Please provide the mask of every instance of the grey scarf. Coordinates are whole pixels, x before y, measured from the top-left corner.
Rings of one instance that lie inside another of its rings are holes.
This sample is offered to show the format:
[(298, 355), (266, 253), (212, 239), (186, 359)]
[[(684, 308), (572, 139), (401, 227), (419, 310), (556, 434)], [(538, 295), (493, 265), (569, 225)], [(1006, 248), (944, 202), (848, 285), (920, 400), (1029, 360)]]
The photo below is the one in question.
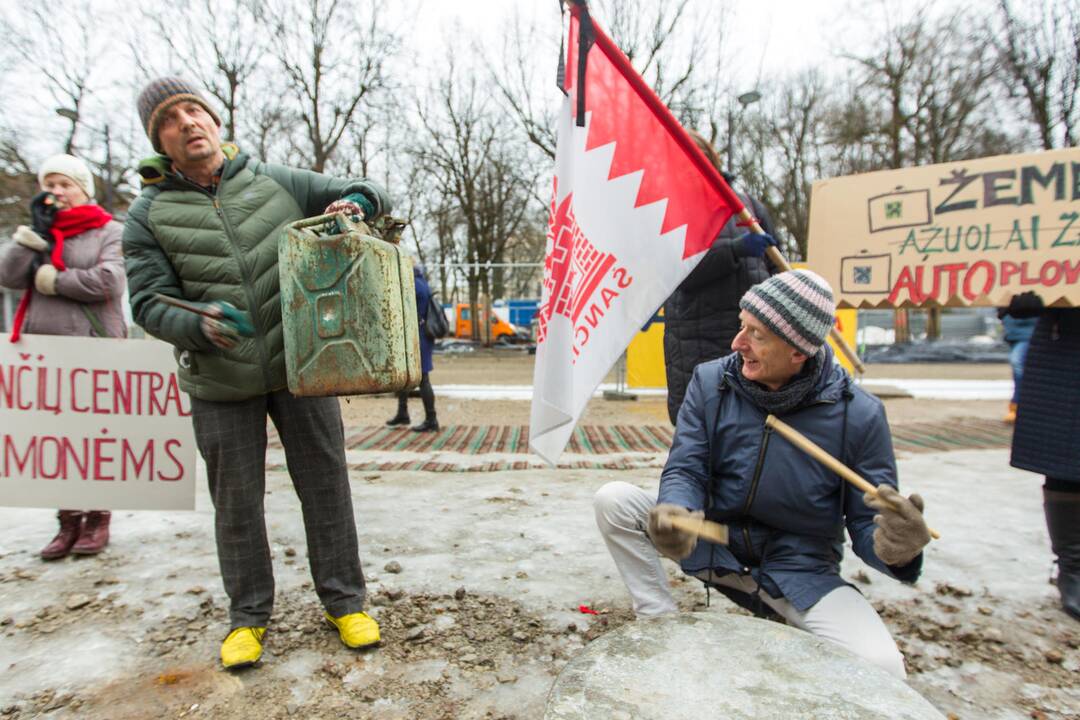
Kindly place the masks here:
[(742, 374), (743, 360), (741, 354), (737, 357), (734, 377), (737, 384), (752, 400), (755, 404), (767, 413), (775, 415), (781, 415), (794, 409), (806, 400), (816, 386), (826, 367), (828, 356), (824, 348), (814, 356), (808, 359), (801, 371), (786, 384), (777, 390), (771, 391), (758, 383), (748, 379)]

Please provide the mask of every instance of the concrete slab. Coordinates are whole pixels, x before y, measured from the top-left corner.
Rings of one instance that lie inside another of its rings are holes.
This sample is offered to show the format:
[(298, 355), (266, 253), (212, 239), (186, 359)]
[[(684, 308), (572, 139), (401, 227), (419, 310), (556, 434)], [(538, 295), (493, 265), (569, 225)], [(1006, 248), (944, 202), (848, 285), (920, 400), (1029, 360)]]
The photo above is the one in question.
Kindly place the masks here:
[(623, 718), (637, 720), (698, 720), (703, 717), (756, 720), (811, 718), (818, 720), (938, 720), (944, 717), (906, 683), (864, 662), (833, 643), (778, 623), (744, 617), (693, 613), (631, 623), (601, 637), (567, 665), (559, 675), (550, 693), (544, 720), (594, 720)]

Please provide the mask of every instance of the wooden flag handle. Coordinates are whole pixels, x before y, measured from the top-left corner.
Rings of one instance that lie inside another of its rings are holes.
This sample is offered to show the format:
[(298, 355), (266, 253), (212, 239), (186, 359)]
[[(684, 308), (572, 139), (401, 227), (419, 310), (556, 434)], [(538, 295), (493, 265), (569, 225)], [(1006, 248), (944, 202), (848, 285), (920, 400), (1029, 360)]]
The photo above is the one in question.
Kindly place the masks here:
[[(830, 336), (840, 351), (860, 375), (865, 373), (865, 367), (857, 355), (834, 325), (830, 330)], [(771, 262), (783, 273), (792, 269), (790, 265), (775, 246), (769, 246), (766, 250), (766, 254)], [(752, 213), (744, 206), (739, 215), (740, 220), (748, 225), (753, 232), (764, 235), (764, 230), (754, 217)]]
[(669, 522), (672, 527), (716, 543), (725, 545), (729, 542), (728, 526), (701, 518), (674, 516), (669, 515), (665, 520)]
[[(839, 475), (864, 493), (873, 496), (877, 496), (877, 488), (795, 429), (770, 414), (765, 421), (765, 425), (775, 430), (791, 443), (822, 464)], [(940, 534), (935, 530), (928, 527), (931, 538), (940, 539)], [(896, 510), (896, 504), (891, 504)]]

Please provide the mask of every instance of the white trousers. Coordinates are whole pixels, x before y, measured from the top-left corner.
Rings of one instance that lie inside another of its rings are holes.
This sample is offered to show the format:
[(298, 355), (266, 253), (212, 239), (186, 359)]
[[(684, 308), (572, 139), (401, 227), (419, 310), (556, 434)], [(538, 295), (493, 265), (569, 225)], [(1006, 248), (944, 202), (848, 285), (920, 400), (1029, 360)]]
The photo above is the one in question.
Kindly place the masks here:
[[(655, 497), (635, 486), (620, 480), (605, 485), (595, 494), (594, 507), (596, 522), (620, 574), (630, 593), (634, 612), (641, 617), (678, 612), (659, 555), (646, 533), (649, 512), (656, 502)], [(901, 679), (906, 679), (903, 658), (885, 625), (865, 597), (852, 587), (844, 586), (830, 592), (805, 612), (798, 611), (786, 598), (774, 598), (762, 590), (760, 598), (791, 625), (832, 641)], [(701, 579), (752, 594), (758, 589), (753, 577), (734, 574), (719, 576), (707, 571), (700, 575)]]

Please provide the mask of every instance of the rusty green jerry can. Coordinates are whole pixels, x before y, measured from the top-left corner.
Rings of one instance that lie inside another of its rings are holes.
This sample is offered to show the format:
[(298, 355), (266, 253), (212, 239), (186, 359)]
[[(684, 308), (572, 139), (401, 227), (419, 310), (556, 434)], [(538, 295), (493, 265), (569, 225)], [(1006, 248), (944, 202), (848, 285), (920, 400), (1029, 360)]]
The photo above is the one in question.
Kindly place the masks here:
[(417, 386), (421, 378), (418, 323), (412, 262), (399, 246), (374, 237), (363, 223), (353, 222), (340, 213), (306, 219), (288, 225), (279, 242), (279, 268), (287, 378), (290, 392), (299, 396), (349, 395), (400, 391)]

